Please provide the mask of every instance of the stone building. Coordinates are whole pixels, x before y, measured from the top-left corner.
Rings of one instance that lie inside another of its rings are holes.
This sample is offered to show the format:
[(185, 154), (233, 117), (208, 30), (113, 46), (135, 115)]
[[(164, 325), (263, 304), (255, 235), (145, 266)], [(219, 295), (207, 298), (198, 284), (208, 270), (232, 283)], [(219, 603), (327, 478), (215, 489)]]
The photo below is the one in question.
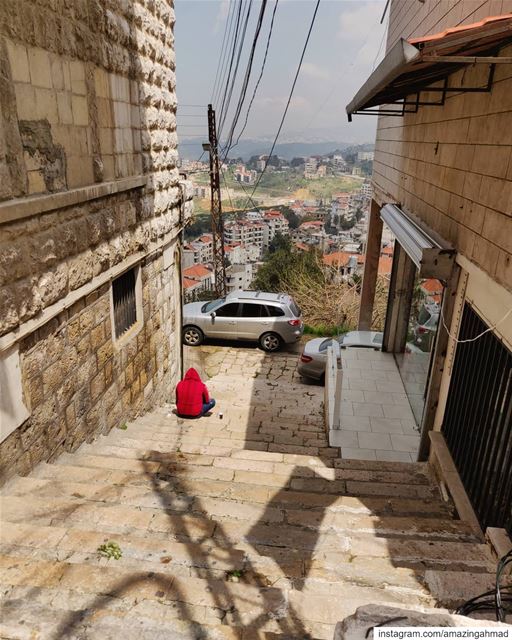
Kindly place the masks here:
[[(466, 0), (442, 1), (391, 0), (386, 55), (347, 107), (349, 120), (359, 112), (373, 111), (379, 116), (373, 172), (371, 207), (359, 329), (370, 329), (383, 223), (395, 233), (395, 245), (383, 349), (394, 353), (421, 434), (420, 459), (430, 456), (456, 500), (458, 509), (482, 527), (505, 527), (512, 533), (512, 417), (512, 103), (512, 2), (508, 0), (477, 2)], [(418, 292), (430, 277), (442, 283), (442, 302), (431, 299), (418, 302)]]
[(180, 179), (177, 167), (174, 26), (173, 0), (98, 0), (94, 2), (54, 0), (0, 2), (1, 89), (0, 150), (0, 404), (2, 480), (15, 473), (25, 473), (41, 460), (50, 460), (65, 450), (73, 450), (97, 434), (120, 425), (155, 402), (167, 399), (180, 371), (180, 232), (191, 211), (191, 188)]

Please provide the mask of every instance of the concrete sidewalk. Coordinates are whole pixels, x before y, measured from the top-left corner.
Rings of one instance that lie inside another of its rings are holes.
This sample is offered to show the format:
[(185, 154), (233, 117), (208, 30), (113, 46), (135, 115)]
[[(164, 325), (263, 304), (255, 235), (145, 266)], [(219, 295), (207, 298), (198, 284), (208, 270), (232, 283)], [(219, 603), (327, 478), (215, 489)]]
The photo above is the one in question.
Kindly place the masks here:
[(330, 433), (330, 446), (340, 446), (342, 458), (385, 461), (412, 462), (416, 460), (420, 437), (397, 365), (392, 354), (366, 349), (353, 348), (342, 351), (343, 383), (342, 410), (342, 429)]

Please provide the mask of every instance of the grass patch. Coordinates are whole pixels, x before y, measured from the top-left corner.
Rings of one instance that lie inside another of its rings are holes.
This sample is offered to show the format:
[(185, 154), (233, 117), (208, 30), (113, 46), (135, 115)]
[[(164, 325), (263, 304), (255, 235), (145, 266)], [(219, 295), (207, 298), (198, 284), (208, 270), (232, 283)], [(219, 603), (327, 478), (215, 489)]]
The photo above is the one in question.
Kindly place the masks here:
[(117, 426), (117, 428), (121, 430), (127, 430), (128, 428), (128, 427), (127, 423), (124, 423)]
[(339, 326), (333, 325), (321, 324), (313, 326), (305, 324), (304, 327), (304, 335), (311, 335), (321, 337), (331, 337), (346, 334), (350, 329), (343, 325)]

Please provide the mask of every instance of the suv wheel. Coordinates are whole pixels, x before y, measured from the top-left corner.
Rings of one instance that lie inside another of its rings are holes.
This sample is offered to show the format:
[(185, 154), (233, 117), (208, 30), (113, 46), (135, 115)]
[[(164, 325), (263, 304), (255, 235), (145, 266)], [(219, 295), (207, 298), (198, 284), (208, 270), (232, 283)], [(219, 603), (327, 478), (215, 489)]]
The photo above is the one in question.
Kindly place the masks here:
[(183, 328), (183, 341), (185, 345), (192, 346), (197, 346), (201, 345), (204, 340), (204, 335), (202, 331), (198, 327), (192, 326), (187, 326)]
[(278, 335), (274, 333), (269, 332), (264, 334), (260, 337), (259, 342), (261, 348), (267, 352), (275, 352), (281, 348), (281, 339)]

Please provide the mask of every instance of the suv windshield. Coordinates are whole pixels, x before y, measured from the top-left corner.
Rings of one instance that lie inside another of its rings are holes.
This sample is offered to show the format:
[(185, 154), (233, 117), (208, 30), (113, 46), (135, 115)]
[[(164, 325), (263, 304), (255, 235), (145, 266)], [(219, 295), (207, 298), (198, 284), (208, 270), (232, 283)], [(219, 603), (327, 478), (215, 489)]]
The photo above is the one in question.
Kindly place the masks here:
[(220, 298), (222, 299), (217, 299), (209, 302), (204, 305), (200, 308), (202, 313), (206, 313), (210, 312), (216, 308), (216, 307), (225, 302), (225, 298)]

